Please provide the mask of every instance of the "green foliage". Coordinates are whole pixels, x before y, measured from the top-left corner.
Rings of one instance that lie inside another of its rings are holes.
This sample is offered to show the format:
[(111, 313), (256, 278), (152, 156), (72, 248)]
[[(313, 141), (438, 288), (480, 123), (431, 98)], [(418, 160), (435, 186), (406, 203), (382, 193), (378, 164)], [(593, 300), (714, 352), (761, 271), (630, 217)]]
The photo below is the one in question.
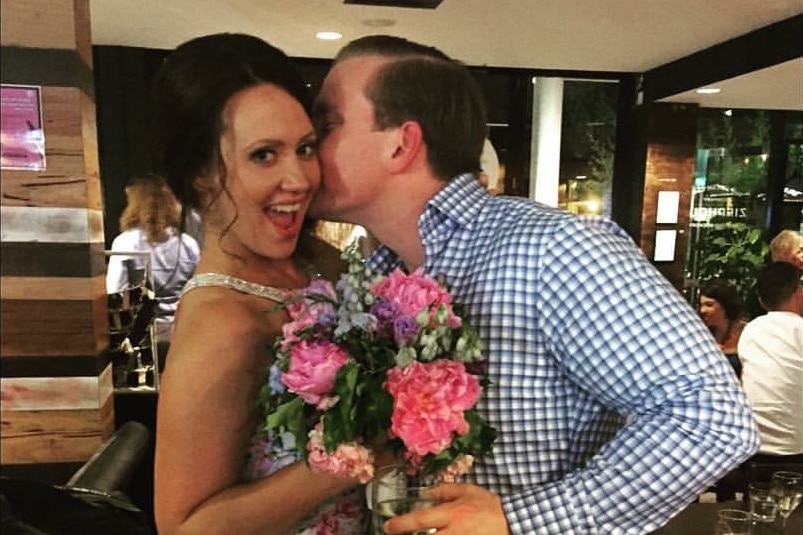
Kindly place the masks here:
[(728, 280), (734, 285), (744, 301), (748, 300), (757, 272), (764, 263), (768, 248), (762, 238), (760, 230), (743, 223), (720, 223), (708, 228), (697, 245), (700, 262), (699, 267), (699, 279), (704, 283), (712, 279), (719, 278)]

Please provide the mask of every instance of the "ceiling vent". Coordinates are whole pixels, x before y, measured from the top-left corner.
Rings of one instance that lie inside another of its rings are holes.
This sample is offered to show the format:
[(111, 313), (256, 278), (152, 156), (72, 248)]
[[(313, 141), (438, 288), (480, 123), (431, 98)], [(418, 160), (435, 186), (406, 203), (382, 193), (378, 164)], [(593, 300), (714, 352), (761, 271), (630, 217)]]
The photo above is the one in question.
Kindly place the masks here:
[(376, 6), (403, 8), (426, 9), (434, 9), (438, 7), (443, 0), (344, 0), (344, 4)]

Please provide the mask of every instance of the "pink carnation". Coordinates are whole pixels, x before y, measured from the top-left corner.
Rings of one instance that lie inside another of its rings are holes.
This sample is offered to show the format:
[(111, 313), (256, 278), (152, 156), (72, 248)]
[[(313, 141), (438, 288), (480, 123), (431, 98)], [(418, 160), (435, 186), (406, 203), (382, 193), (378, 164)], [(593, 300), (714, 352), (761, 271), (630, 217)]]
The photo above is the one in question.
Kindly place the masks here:
[(393, 368), (388, 371), (385, 387), (395, 400), (391, 422), (391, 432), (402, 440), (409, 451), (416, 455), (437, 454), (449, 447), (454, 434), (462, 435), (468, 432), (469, 427), (463, 413), (475, 405), (481, 392), (478, 379), (466, 371), (463, 363), (445, 360), (437, 360), (429, 363), (414, 362), (405, 368)]
[(330, 393), (334, 386), (336, 376), (339, 370), (348, 362), (349, 358), (345, 350), (336, 344), (329, 342), (320, 342), (303, 341), (293, 346), (290, 352), (290, 363), (288, 371), (282, 374), (281, 380), (288, 390), (299, 395), (308, 404), (317, 405), (327, 399), (326, 395)]
[(461, 454), (445, 469), (439, 474), (441, 481), (448, 483), (453, 483), (457, 477), (464, 475), (471, 469), (475, 458), (471, 455), (463, 455)]
[(322, 423), (318, 423), (314, 429), (310, 431), (307, 446), (309, 467), (314, 471), (328, 473), (340, 477), (345, 477), (359, 480), (363, 484), (373, 479), (374, 471), (374, 455), (368, 448), (356, 443), (340, 443), (332, 453), (326, 451), (324, 444)]
[(375, 295), (395, 302), (398, 306), (401, 315), (409, 316), (415, 318), (423, 311), (429, 311), (430, 321), (441, 306), (445, 306), (447, 311), (446, 324), (453, 329), (461, 326), (461, 319), (453, 313), (451, 295), (434, 279), (424, 274), (421, 269), (417, 270), (412, 274), (408, 275), (397, 268), (386, 277), (372, 285), (371, 292)]

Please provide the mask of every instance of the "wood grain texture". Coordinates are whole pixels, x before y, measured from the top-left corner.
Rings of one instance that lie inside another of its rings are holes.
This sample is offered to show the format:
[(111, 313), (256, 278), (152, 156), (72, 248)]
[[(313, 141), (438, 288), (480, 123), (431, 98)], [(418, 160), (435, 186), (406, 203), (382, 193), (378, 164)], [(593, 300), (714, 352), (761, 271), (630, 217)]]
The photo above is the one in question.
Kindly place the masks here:
[[(76, 4), (88, 3), (88, 0), (3, 0), (0, 4), (0, 41), (4, 45), (17, 45), (29, 47), (48, 48), (76, 49), (78, 43), (76, 37), (79, 33), (76, 23)], [(81, 31), (89, 31), (85, 27)]]
[(99, 210), (89, 210), (81, 208), (0, 206), (0, 242), (33, 242), (66, 243), (104, 242), (103, 225), (103, 213)]
[(0, 275), (8, 277), (26, 276), (47, 277), (93, 277), (106, 273), (106, 260), (103, 243), (59, 243), (37, 242), (2, 242), (3, 261), (0, 265)]
[(82, 462), (88, 460), (101, 444), (110, 437), (113, 431), (113, 399), (109, 398), (100, 408), (87, 410), (0, 411), (2, 422), (0, 438), (0, 464), (19, 464), (65, 462)]
[(104, 294), (91, 301), (41, 301), (3, 300), (0, 312), (0, 354), (3, 358), (10, 356), (98, 355), (108, 344), (107, 321), (107, 300)]
[(60, 301), (90, 301), (106, 293), (104, 274), (100, 274), (91, 278), (45, 277), (0, 277), (0, 294), (3, 300)]
[(103, 405), (112, 394), (112, 367), (108, 365), (100, 373), (89, 377), (31, 377), (13, 378), (3, 377), (0, 381), (0, 397), (2, 401), (4, 411), (79, 410), (97, 409)]

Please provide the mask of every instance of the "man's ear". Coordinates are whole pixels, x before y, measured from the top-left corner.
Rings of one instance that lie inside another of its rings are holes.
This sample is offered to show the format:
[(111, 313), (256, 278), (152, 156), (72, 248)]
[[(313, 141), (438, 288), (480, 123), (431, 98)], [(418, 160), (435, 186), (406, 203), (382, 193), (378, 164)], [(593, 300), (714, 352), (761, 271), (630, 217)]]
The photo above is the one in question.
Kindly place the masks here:
[(396, 128), (397, 134), (394, 138), (394, 144), (390, 161), (392, 170), (399, 172), (405, 170), (415, 159), (421, 155), (424, 145), (422, 128), (418, 122), (414, 121), (406, 121)]

